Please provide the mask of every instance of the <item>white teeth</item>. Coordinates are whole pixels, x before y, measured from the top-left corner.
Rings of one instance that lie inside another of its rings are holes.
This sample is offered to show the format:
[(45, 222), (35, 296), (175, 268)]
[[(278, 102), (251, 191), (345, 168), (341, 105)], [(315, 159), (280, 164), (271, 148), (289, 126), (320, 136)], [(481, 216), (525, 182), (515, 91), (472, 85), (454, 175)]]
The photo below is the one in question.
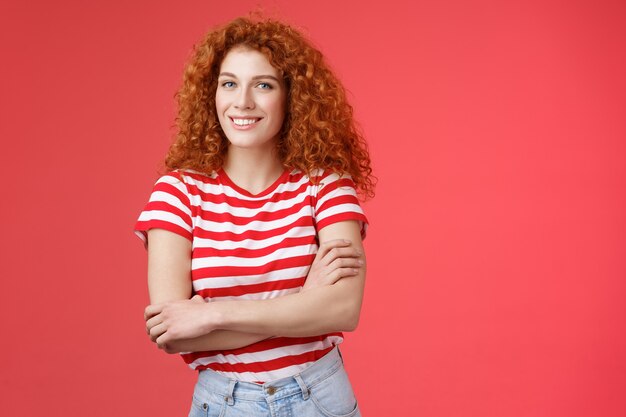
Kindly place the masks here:
[(257, 119), (233, 119), (234, 123), (239, 126), (243, 126), (252, 124), (257, 122), (259, 120)]

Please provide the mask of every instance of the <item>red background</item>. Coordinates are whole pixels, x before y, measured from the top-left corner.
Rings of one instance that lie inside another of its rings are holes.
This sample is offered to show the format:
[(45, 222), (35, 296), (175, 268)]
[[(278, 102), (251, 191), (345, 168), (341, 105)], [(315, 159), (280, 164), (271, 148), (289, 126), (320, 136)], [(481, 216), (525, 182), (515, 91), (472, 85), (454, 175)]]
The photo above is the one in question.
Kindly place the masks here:
[[(361, 326), (344, 344), (347, 366), (365, 416), (626, 416), (626, 76), (626, 4), (622, 1), (320, 1), (303, 3), (285, 0), (262, 3), (267, 11), (305, 29), (344, 81), (369, 142), (379, 182), (377, 197), (365, 205), (372, 226), (366, 244), (370, 265)], [(130, 230), (148, 195), (171, 137), (176, 90), (191, 47), (209, 28), (255, 8), (257, 1), (6, 2), (0, 8), (1, 84), (2, 255), (0, 416), (173, 416), (187, 413), (195, 375), (178, 359), (157, 351), (144, 334), (142, 312), (147, 302), (145, 252)]]

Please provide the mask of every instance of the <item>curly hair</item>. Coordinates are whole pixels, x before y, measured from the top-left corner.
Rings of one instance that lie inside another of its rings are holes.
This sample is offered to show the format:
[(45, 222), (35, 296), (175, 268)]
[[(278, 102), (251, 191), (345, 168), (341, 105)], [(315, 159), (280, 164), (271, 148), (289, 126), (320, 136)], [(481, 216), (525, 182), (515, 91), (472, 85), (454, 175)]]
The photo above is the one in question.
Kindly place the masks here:
[(359, 193), (367, 198), (374, 195), (374, 180), (367, 145), (353, 118), (353, 110), (346, 98), (345, 89), (327, 65), (322, 54), (295, 29), (280, 21), (246, 18), (238, 18), (224, 26), (210, 32), (194, 48), (191, 59), (185, 69), (182, 86), (176, 95), (178, 103), (177, 128), (175, 138), (165, 159), (165, 166), (169, 169), (190, 169), (209, 173), (222, 167), (229, 143), (221, 128), (216, 111), (215, 97), (221, 63), (228, 52), (235, 47), (244, 47), (261, 52), (282, 75), (287, 89), (287, 108), (278, 143), (278, 153), (284, 166), (300, 170), (309, 175), (316, 169), (326, 169), (351, 176)]

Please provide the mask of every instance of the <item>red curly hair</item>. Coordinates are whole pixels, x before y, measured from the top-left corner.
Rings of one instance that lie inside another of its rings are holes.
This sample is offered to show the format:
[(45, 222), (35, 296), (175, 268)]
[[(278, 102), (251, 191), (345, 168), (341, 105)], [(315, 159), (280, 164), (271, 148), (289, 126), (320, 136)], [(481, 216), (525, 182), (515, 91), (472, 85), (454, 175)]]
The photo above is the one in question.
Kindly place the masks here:
[(366, 143), (353, 118), (353, 110), (347, 99), (343, 86), (326, 64), (322, 54), (309, 43), (298, 31), (279, 21), (243, 18), (238, 18), (222, 27), (208, 33), (201, 42), (194, 47), (193, 55), (185, 70), (182, 86), (176, 95), (178, 102), (177, 133), (164, 162), (168, 169), (190, 169), (209, 173), (222, 167), (228, 147), (228, 141), (221, 128), (216, 111), (215, 97), (220, 66), (227, 53), (235, 47), (246, 47), (263, 53), (271, 64), (282, 74), (287, 88), (287, 109), (278, 144), (279, 155), (284, 166), (299, 169), (308, 174), (317, 169), (326, 169), (351, 176), (360, 195), (371, 198), (374, 193), (374, 179)]

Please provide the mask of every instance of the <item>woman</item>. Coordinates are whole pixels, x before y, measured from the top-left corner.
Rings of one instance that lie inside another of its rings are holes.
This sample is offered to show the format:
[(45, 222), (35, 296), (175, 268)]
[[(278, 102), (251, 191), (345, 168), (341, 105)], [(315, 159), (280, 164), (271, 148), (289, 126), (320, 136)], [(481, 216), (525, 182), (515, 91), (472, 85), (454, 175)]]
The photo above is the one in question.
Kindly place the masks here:
[(362, 136), (357, 132), (343, 87), (325, 64), (322, 55), (291, 27), (277, 21), (255, 21), (241, 18), (209, 33), (197, 47), (185, 72), (183, 85), (177, 96), (179, 104), (178, 132), (165, 160), (169, 173), (159, 179), (135, 229), (148, 247), (148, 279), (151, 305), (145, 310), (147, 332), (156, 344), (169, 353), (180, 353), (189, 366), (200, 371), (189, 415), (268, 416), (273, 415), (316, 416), (360, 416), (337, 346), (343, 339), (342, 331), (355, 330), (359, 317), (366, 271), (362, 243), (367, 223), (356, 194), (373, 195), (370, 161)]

